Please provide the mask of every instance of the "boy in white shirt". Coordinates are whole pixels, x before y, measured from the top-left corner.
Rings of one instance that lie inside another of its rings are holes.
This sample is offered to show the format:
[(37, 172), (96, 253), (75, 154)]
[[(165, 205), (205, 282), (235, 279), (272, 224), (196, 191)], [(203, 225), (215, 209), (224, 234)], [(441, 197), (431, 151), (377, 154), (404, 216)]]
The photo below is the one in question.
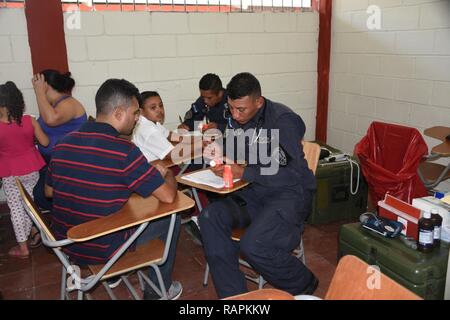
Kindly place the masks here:
[(132, 140), (140, 149), (146, 158), (148, 162), (160, 159), (161, 160), (167, 156), (174, 147), (170, 142), (170, 139), (177, 140), (179, 139), (177, 137), (173, 137), (169, 130), (163, 126), (165, 114), (163, 103), (158, 93), (154, 91), (146, 91), (141, 93), (142, 99), (141, 114), (133, 132)]

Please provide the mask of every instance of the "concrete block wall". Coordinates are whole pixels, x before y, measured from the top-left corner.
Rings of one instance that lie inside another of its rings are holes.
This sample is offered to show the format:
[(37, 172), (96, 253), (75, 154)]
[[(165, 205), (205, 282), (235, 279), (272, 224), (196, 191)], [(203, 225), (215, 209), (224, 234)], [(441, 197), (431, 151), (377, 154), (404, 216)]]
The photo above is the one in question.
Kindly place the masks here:
[(31, 82), (32, 74), (31, 56), (28, 41), (26, 20), (23, 9), (0, 9), (0, 83), (4, 83), (9, 80), (14, 82), (22, 91), (27, 108), (27, 113), (38, 114), (35, 97)]
[[(198, 82), (202, 75), (209, 72), (219, 74), (225, 87), (234, 74), (244, 71), (253, 72), (261, 82), (264, 95), (270, 99), (285, 103), (302, 116), (307, 125), (307, 139), (314, 139), (315, 120), (317, 65), (318, 13), (212, 13), (84, 12), (80, 15), (81, 29), (65, 29), (70, 69), (77, 83), (74, 95), (79, 98), (91, 114), (95, 114), (94, 98), (96, 90), (105, 79), (113, 77), (125, 78), (135, 83), (140, 90), (158, 90), (166, 106), (166, 125), (171, 128), (177, 127), (178, 114), (183, 115), (190, 105), (198, 96)], [(72, 13), (65, 13), (65, 19), (71, 19)]]
[[(166, 125), (171, 128), (177, 127), (178, 114), (183, 115), (192, 101), (198, 97), (198, 81), (203, 74), (210, 72), (217, 73), (225, 86), (231, 77), (238, 72), (247, 71), (254, 73), (261, 82), (264, 95), (270, 99), (285, 103), (301, 115), (307, 124), (307, 139), (313, 139), (315, 130), (315, 119), (317, 64), (318, 13), (302, 13), (222, 13), (98, 12), (68, 12), (64, 13), (66, 41), (70, 70), (77, 84), (73, 93), (85, 106), (89, 114), (95, 115), (94, 97), (98, 88), (104, 80), (112, 77), (125, 78), (135, 83), (140, 90), (159, 90), (166, 106)], [(23, 92), (28, 113), (37, 114), (38, 110), (31, 83), (32, 71), (25, 16), (22, 9), (0, 9), (0, 82), (13, 80)]]
[[(450, 126), (450, 0), (335, 0), (333, 4), (331, 77), (328, 134), (330, 144), (352, 153), (355, 145), (365, 134), (370, 123), (375, 120), (400, 124), (417, 128), (423, 133), (423, 129), (437, 125)], [(371, 14), (365, 12), (370, 5), (377, 5), (381, 11), (381, 29), (370, 31), (366, 23)], [(430, 148), (439, 142), (434, 139), (425, 137)]]

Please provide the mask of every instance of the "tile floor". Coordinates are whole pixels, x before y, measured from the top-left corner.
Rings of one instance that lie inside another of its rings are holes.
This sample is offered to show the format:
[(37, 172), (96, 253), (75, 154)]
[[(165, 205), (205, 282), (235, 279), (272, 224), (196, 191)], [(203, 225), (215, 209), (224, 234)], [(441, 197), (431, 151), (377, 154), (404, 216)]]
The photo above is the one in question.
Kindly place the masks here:
[[(50, 299), (59, 299), (59, 292), (61, 268), (59, 261), (51, 251), (42, 246), (38, 249), (34, 249), (29, 259), (10, 258), (7, 254), (9, 248), (16, 244), (6, 204), (0, 204), (0, 291), (4, 299), (31, 299), (35, 300)], [(340, 221), (324, 225), (307, 225), (305, 230), (304, 239), (307, 265), (321, 281), (315, 293), (316, 296), (323, 297), (325, 294), (335, 270), (337, 262), (338, 229), (341, 224), (351, 221)], [(183, 293), (180, 299), (193, 300), (208, 300), (217, 298), (211, 278), (207, 287), (202, 286), (205, 263), (202, 247), (194, 243), (191, 236), (182, 228), (178, 244), (176, 261), (174, 269), (173, 279), (178, 280), (183, 284)], [(123, 284), (113, 290), (119, 299), (131, 299), (130, 295)], [(94, 299), (107, 299), (106, 292), (102, 286), (97, 286), (92, 295)], [(257, 288), (255, 284), (248, 282), (249, 290)], [(137, 277), (131, 277), (131, 282), (137, 286)]]

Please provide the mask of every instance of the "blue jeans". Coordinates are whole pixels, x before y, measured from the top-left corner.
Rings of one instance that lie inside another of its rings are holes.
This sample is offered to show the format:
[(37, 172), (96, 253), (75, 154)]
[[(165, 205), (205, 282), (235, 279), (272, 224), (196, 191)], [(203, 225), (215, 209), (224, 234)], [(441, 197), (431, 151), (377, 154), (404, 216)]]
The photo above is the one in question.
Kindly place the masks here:
[[(172, 239), (169, 250), (166, 262), (161, 266), (159, 268), (161, 272), (164, 283), (167, 291), (173, 282), (171, 277), (175, 260), (177, 242), (179, 237), (181, 221), (180, 215), (176, 215), (175, 224)], [(157, 238), (162, 239), (160, 240), (165, 241), (167, 237), (171, 216), (156, 220), (150, 223), (147, 227), (137, 239), (135, 243), (138, 245), (140, 245)], [(156, 284), (158, 284), (157, 276), (153, 268), (149, 268), (149, 272), (148, 277)], [(145, 290), (153, 291), (150, 287)]]

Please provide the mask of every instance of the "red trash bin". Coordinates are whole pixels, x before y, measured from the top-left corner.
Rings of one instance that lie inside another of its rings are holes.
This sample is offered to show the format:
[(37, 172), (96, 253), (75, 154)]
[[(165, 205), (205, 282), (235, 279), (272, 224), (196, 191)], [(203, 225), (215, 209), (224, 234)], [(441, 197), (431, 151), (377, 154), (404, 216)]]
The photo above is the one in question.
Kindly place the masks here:
[(376, 209), (378, 201), (384, 199), (386, 192), (406, 202), (411, 203), (413, 198), (426, 196), (427, 192), (422, 182), (417, 174), (417, 169), (422, 158), (428, 154), (428, 148), (421, 134), (417, 129), (393, 124), (378, 122), (373, 122), (368, 129), (366, 136), (355, 146), (354, 154), (359, 158), (362, 171), (366, 179), (369, 186), (369, 191), (373, 205)]

